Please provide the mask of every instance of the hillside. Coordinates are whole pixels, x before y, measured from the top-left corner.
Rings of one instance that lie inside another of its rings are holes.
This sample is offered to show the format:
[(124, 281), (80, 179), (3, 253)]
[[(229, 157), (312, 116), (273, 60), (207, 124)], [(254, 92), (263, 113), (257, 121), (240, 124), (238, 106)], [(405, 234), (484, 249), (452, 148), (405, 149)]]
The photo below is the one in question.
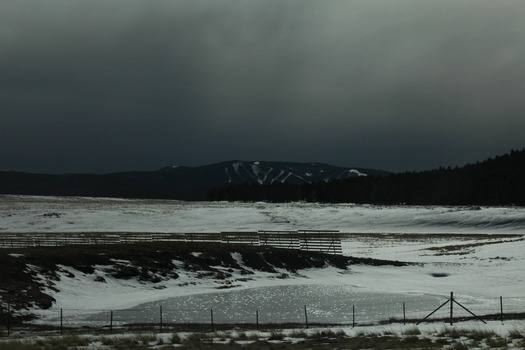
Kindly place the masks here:
[(302, 201), (332, 203), (351, 203), (429, 205), (525, 205), (525, 149), (461, 167), (433, 169), (428, 171), (393, 174), (378, 170), (338, 167), (320, 163), (265, 162), (259, 161), (232, 161), (197, 167), (171, 166), (150, 172), (126, 172), (101, 175), (87, 174), (73, 174), (57, 175), (10, 172), (0, 172), (0, 194), (106, 197), (225, 201), (262, 201), (279, 202)]
[(335, 181), (296, 185), (292, 184), (244, 185), (213, 189), (209, 194), (209, 200), (270, 201), (274, 202), (303, 201), (335, 203), (345, 202), (354, 203), (423, 205), (525, 205), (525, 149), (461, 167), (436, 169), (429, 171), (404, 173), (381, 176), (358, 177)]
[(338, 167), (325, 164), (315, 163), (263, 162), (230, 161), (198, 167), (171, 166), (150, 172), (125, 172), (100, 175), (90, 174), (72, 174), (58, 175), (11, 172), (0, 172), (0, 194), (7, 194), (74, 196), (171, 199), (188, 200), (205, 200), (210, 189), (235, 184), (257, 184), (266, 185), (288, 183), (297, 185), (338, 180), (354, 177), (372, 175), (384, 175), (388, 172), (367, 169)]
[[(0, 280), (4, 283), (3, 291), (0, 295), (0, 305), (8, 305), (24, 318), (34, 316), (27, 310), (48, 309), (55, 303), (55, 298), (60, 292), (56, 285), (62, 280), (73, 281), (81, 276), (100, 286), (132, 283), (150, 291), (165, 289), (167, 283), (172, 288), (181, 289), (189, 284), (197, 286), (210, 282), (217, 290), (236, 287), (239, 283), (253, 280), (256, 273), (266, 273), (273, 278), (284, 279), (292, 278), (302, 270), (309, 269), (321, 269), (329, 267), (345, 270), (352, 265), (361, 264), (373, 266), (407, 266), (407, 263), (366, 258), (358, 258), (312, 252), (251, 246), (201, 243), (162, 242), (137, 244), (81, 246), (55, 247), (41, 247), (0, 250), (0, 264), (4, 267), (0, 271)], [(4, 317), (5, 308), (0, 307), (0, 317)], [(180, 276), (191, 276), (191, 281)]]

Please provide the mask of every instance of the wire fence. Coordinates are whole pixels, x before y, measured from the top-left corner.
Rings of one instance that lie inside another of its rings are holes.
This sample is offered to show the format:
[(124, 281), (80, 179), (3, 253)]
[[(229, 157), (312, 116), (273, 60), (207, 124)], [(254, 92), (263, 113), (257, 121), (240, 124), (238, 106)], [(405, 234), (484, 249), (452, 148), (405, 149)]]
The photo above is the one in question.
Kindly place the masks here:
[(190, 308), (167, 306), (161, 303), (153, 304), (143, 307), (121, 310), (65, 309), (48, 310), (38, 319), (23, 323), (4, 304), (2, 312), (4, 316), (0, 322), (0, 335), (8, 336), (18, 329), (30, 327), (49, 330), (62, 333), (83, 331), (87, 329), (107, 332), (137, 328), (159, 331), (186, 328), (193, 329), (197, 328), (214, 329), (236, 326), (256, 329), (268, 327), (307, 327), (315, 325), (355, 326), (387, 324), (391, 323), (418, 324), (422, 322), (440, 322), (453, 323), (469, 320), (484, 322), (490, 319), (503, 321), (509, 319), (525, 317), (525, 297), (473, 298), (454, 298), (452, 292), (450, 298), (434, 297), (426, 299), (386, 302), (347, 303), (343, 307), (335, 308), (323, 307), (319, 305), (295, 304), (284, 310), (250, 306), (231, 309), (228, 305), (220, 304), (210, 308)]

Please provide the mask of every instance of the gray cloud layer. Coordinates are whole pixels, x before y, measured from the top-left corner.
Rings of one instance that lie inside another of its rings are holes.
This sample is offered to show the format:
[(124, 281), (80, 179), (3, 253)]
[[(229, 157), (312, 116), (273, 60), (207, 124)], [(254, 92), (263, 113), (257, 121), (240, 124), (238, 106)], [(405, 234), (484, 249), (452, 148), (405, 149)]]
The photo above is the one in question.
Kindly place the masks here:
[(525, 105), (525, 3), (518, 1), (380, 1), (242, 0), (163, 1), (116, 0), (112, 1), (4, 0), (0, 5), (0, 169), (54, 172), (105, 172), (136, 169), (150, 170), (173, 163), (196, 165), (231, 159), (319, 161), (335, 164), (398, 170), (426, 169), (442, 165), (456, 165), (524, 147), (525, 119), (522, 115)]

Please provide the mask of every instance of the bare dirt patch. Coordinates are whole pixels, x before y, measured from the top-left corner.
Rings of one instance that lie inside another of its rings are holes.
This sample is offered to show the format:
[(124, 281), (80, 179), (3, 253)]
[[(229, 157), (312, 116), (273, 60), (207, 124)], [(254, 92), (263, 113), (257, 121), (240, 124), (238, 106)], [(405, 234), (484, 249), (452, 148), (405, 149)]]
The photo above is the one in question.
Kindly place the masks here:
[[(41, 247), (0, 250), (0, 279), (2, 283), (0, 297), (1, 305), (9, 305), (12, 310), (28, 310), (34, 308), (49, 309), (55, 300), (50, 292), (54, 290), (54, 282), (60, 279), (59, 271), (73, 277), (75, 273), (62, 267), (69, 267), (83, 274), (93, 274), (96, 267), (105, 266), (111, 277), (118, 279), (136, 279), (143, 282), (155, 284), (167, 280), (177, 279), (181, 269), (196, 272), (202, 278), (212, 278), (219, 281), (229, 278), (234, 269), (247, 276), (257, 270), (280, 275), (283, 269), (291, 273), (310, 268), (320, 268), (331, 266), (345, 270), (356, 264), (405, 266), (409, 263), (367, 258), (359, 258), (304, 251), (240, 245), (170, 242), (115, 245), (92, 245), (57, 247)], [(239, 264), (231, 253), (237, 253), (242, 256), (243, 266)], [(6, 306), (0, 308), (0, 318), (7, 312)], [(105, 283), (104, 279), (99, 277), (97, 282)], [(176, 265), (174, 261), (183, 262)], [(23, 316), (27, 319), (32, 316)]]

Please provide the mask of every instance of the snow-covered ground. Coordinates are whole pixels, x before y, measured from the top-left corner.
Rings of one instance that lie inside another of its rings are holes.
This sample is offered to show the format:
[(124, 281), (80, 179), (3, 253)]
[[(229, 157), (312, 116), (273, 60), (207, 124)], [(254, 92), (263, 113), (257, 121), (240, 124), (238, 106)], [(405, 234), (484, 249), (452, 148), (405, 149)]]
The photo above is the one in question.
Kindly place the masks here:
[[(218, 203), (61, 197), (0, 196), (0, 233), (35, 232), (206, 232), (274, 230), (338, 230), (347, 234), (343, 242), (343, 253), (347, 255), (414, 262), (422, 264), (405, 267), (356, 265), (344, 273), (334, 268), (307, 271), (288, 279), (277, 279), (258, 272), (253, 279), (238, 284), (232, 291), (272, 286), (303, 285), (341, 286), (362, 293), (388, 293), (408, 296), (412, 295), (447, 298), (453, 290), (458, 300), (483, 300), (502, 297), (525, 297), (525, 209), (520, 207), (440, 207), (380, 206), (341, 204), (335, 205), (302, 203), (280, 204), (258, 203)], [(175, 281), (165, 282), (161, 288), (133, 281), (113, 280), (105, 274), (106, 284), (95, 283), (92, 277), (75, 273), (75, 278), (63, 278), (55, 285), (59, 290), (55, 311), (61, 308), (108, 309), (128, 308), (177, 296), (217, 292), (216, 284), (205, 280), (197, 281), (195, 277), (189, 274)], [(104, 274), (103, 268), (96, 273)]]
[(102, 231), (137, 232), (204, 232), (268, 230), (326, 229), (357, 233), (525, 233), (525, 209), (520, 207), (450, 207), (374, 206), (370, 205), (298, 203), (282, 204), (258, 203), (194, 202), (111, 199), (67, 197), (0, 196), (0, 232), (79, 232)]

